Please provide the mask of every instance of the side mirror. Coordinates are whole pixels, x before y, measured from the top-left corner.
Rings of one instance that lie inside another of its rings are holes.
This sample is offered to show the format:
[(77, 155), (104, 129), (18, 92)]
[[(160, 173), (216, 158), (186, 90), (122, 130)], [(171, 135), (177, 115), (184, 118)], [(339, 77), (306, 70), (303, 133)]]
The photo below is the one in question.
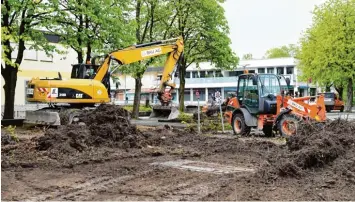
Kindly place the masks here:
[(286, 83), (289, 88), (290, 85), (290, 78), (286, 78)]

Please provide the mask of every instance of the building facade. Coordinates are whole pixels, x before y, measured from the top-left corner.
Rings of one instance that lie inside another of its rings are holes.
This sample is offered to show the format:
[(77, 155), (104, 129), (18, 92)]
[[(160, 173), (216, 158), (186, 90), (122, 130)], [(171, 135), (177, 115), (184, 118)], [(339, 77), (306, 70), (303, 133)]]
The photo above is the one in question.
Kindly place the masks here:
[[(185, 105), (196, 105), (197, 103), (196, 91), (199, 91), (199, 100), (203, 105), (210, 100), (212, 95), (217, 91), (221, 92), (221, 97), (225, 98), (228, 94), (228, 92), (236, 92), (237, 82), (237, 76), (243, 73), (244, 69), (248, 70), (251, 73), (269, 73), (281, 75), (291, 80), (290, 93), (300, 96), (316, 95), (317, 86), (314, 84), (299, 81), (298, 76), (300, 72), (297, 67), (297, 61), (293, 58), (277, 58), (275, 59), (243, 60), (241, 60), (239, 66), (232, 70), (220, 70), (210, 63), (207, 62), (199, 63), (198, 67), (194, 64), (190, 65), (185, 76), (185, 88), (184, 95)], [(149, 68), (143, 77), (142, 95), (141, 99), (149, 99), (154, 103), (158, 103), (153, 89), (159, 86), (159, 77), (164, 69), (160, 67), (158, 68)], [(128, 76), (122, 75), (120, 78), (120, 89), (119, 94), (122, 96), (116, 96), (118, 104), (122, 102), (125, 92), (130, 102), (133, 100), (134, 92), (134, 79)], [(173, 102), (178, 105), (178, 90), (173, 90)], [(179, 88), (179, 79), (175, 78), (176, 87)], [(125, 86), (129, 88), (124, 88)]]

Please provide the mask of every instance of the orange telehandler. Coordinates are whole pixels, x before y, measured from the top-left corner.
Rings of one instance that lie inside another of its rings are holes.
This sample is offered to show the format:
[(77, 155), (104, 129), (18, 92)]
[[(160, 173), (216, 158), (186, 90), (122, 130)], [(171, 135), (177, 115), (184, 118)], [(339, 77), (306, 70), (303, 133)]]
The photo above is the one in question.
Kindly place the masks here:
[(281, 81), (284, 79), (289, 87), (290, 83), (290, 79), (286, 79), (282, 76), (273, 74), (263, 74), (249, 73), (245, 70), (245, 74), (239, 75), (236, 97), (231, 98), (228, 103), (224, 115), (225, 117), (232, 126), (235, 135), (249, 135), (251, 128), (256, 128), (263, 131), (266, 136), (272, 136), (274, 131), (278, 132), (286, 138), (296, 134), (299, 121), (314, 120), (320, 122), (324, 122), (326, 119), (326, 110), (324, 102), (324, 95), (319, 95), (314, 103), (309, 103), (309, 100), (314, 97), (309, 97), (293, 98), (290, 96), (285, 94), (281, 87)]

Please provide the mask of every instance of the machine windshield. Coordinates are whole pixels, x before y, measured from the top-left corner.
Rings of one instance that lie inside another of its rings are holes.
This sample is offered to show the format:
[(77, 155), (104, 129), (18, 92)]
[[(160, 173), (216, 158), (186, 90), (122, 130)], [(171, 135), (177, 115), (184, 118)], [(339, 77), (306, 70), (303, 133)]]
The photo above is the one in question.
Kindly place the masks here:
[(281, 90), (279, 81), (276, 75), (270, 75), (266, 74), (264, 75), (259, 75), (259, 79), (261, 92), (261, 96), (264, 97), (269, 95), (270, 94), (277, 96), (279, 93), (280, 95)]

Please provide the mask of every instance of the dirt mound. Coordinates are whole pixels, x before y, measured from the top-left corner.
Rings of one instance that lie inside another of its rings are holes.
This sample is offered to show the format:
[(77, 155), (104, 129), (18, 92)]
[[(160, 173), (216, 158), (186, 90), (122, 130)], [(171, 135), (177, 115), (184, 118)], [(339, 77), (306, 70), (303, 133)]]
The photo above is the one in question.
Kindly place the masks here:
[(72, 125), (67, 125), (61, 126), (57, 129), (51, 129), (47, 131), (43, 137), (39, 138), (37, 150), (51, 150), (52, 152), (67, 153), (80, 152), (90, 147), (103, 146), (125, 148), (141, 148), (145, 143), (145, 135), (139, 131), (138, 131), (136, 127), (129, 122), (129, 112), (119, 106), (111, 105), (101, 105), (94, 110), (90, 111), (82, 111), (80, 115), (80, 121), (86, 124)]
[(8, 144), (12, 145), (17, 143), (17, 141), (15, 137), (10, 135), (9, 133), (5, 131), (5, 130), (4, 128), (1, 132), (1, 145), (10, 145)]
[[(287, 148), (283, 150), (279, 150), (268, 157), (268, 161), (272, 164), (261, 171), (263, 177), (272, 178), (277, 178), (275, 175), (286, 177), (300, 177), (308, 171), (331, 169), (335, 169), (336, 167), (349, 168), (349, 159), (354, 160), (355, 156), (354, 149), (355, 151), (355, 123), (342, 120), (336, 120), (327, 123), (320, 128), (319, 125), (311, 124), (303, 124), (300, 128), (301, 130), (287, 141)], [(337, 165), (332, 163), (337, 159)], [(355, 164), (353, 160), (351, 164)], [(351, 174), (355, 176), (355, 172)]]

